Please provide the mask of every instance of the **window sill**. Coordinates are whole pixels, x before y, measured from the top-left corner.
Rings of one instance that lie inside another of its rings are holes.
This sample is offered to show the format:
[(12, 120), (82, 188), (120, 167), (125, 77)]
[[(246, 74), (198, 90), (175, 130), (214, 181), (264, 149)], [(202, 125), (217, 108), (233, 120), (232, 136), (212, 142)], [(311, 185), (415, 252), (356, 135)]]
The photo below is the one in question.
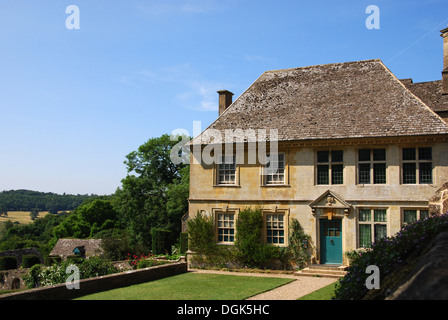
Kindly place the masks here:
[(291, 186), (288, 184), (264, 184), (259, 186), (263, 188), (268, 188), (272, 187), (277, 188), (282, 188), (282, 187), (286, 188), (290, 188)]
[(213, 187), (216, 187), (221, 188), (219, 187), (228, 188), (241, 188), (241, 186), (240, 185), (224, 184), (219, 184), (217, 185), (213, 185)]

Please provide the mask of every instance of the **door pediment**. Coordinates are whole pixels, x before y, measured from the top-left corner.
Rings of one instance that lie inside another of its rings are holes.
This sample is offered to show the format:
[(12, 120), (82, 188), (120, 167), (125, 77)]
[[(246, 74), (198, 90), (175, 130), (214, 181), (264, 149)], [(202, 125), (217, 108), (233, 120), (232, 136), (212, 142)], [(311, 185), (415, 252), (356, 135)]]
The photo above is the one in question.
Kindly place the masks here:
[[(314, 214), (319, 211), (325, 214), (328, 212), (334, 212), (337, 216), (338, 214), (343, 215), (348, 215), (351, 205), (347, 202), (341, 197), (335, 193), (329, 190), (328, 190), (320, 196), (315, 200), (308, 205), (312, 208), (313, 215)], [(324, 209), (322, 210), (316, 210), (318, 209)]]

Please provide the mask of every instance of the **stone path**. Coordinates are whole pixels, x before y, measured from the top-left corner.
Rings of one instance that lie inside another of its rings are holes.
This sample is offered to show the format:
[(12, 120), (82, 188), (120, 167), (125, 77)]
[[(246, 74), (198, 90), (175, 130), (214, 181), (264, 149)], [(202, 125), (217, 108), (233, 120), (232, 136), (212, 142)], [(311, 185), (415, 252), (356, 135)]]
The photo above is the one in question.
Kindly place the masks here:
[(258, 273), (248, 273), (223, 271), (191, 269), (192, 272), (205, 273), (212, 273), (244, 276), (267, 277), (276, 277), (296, 279), (296, 280), (280, 287), (249, 298), (248, 300), (295, 300), (310, 293), (337, 281), (335, 278), (313, 277), (296, 276), (291, 274)]

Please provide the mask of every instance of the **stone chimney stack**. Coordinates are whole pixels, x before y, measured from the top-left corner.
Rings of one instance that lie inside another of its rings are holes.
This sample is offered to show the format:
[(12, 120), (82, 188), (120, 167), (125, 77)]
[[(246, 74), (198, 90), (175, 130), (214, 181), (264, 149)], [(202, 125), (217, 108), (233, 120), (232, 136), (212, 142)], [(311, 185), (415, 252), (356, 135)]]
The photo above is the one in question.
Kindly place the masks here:
[(443, 62), (442, 81), (442, 94), (448, 94), (448, 28), (444, 28), (446, 29), (441, 30), (441, 35), (443, 38)]
[(219, 95), (219, 117), (232, 103), (232, 98), (234, 94), (232, 92), (225, 90), (220, 90), (222, 91), (217, 91)]

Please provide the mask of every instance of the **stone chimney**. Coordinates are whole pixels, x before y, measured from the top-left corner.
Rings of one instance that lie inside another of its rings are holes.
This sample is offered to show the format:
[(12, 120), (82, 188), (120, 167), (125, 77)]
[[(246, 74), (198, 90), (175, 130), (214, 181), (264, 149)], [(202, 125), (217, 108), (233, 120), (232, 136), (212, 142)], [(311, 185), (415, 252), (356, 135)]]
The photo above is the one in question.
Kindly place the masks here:
[(443, 62), (442, 81), (442, 94), (448, 94), (448, 28), (444, 28), (446, 29), (441, 30), (441, 35), (443, 38)]
[(232, 98), (234, 94), (232, 92), (225, 90), (219, 90), (221, 91), (217, 91), (219, 95), (219, 117), (232, 103)]

